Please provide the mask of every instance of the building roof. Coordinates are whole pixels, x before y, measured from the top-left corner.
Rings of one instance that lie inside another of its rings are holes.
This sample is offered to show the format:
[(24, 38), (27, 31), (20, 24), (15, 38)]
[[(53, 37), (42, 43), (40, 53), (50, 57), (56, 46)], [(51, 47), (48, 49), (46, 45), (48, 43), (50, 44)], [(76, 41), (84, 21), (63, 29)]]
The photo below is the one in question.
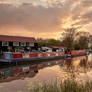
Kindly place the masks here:
[(57, 49), (65, 48), (64, 49), (67, 47), (59, 46), (50, 46), (50, 48)]
[(34, 39), (36, 38), (31, 37), (27, 37), (15, 36), (2, 35), (0, 35), (0, 41), (4, 41), (17, 42), (28, 42), (35, 43), (38, 42)]

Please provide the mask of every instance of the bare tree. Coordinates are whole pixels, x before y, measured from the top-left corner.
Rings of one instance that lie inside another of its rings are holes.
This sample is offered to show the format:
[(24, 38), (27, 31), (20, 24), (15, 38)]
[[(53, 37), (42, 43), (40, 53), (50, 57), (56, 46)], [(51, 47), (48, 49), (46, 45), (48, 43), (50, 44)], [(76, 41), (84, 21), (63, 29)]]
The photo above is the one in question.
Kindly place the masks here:
[(64, 31), (62, 34), (62, 44), (68, 48), (73, 49), (74, 48), (87, 49), (88, 49), (88, 46), (90, 42), (91, 44), (92, 36), (90, 36), (89, 32), (80, 31), (79, 32), (77, 28), (69, 28), (65, 30)]
[(77, 29), (75, 28), (67, 28), (69, 29), (65, 29), (63, 33), (61, 34), (62, 38), (62, 45), (67, 47), (68, 48), (72, 49), (73, 47), (73, 45), (75, 41), (75, 39), (77, 35)]

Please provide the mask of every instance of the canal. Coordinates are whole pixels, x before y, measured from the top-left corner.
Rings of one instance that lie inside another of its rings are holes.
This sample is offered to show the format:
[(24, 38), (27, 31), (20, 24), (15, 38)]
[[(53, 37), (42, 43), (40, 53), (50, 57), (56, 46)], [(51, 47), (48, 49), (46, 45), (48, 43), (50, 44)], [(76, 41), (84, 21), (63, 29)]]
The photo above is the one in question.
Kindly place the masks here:
[[(24, 65), (19, 65), (5, 68), (7, 67), (2, 68), (4, 67), (2, 67), (0, 70), (0, 92), (31, 92), (30, 89), (36, 85), (42, 85), (42, 83), (48, 83), (46, 84), (55, 83), (57, 80), (58, 84), (59, 82), (64, 80), (68, 78), (73, 78), (77, 80), (78, 81), (86, 82), (87, 81), (92, 80), (92, 73), (91, 68), (85, 66), (85, 64), (83, 62), (89, 63), (91, 67), (92, 58), (92, 54), (91, 54), (87, 57), (88, 56), (83, 56), (77, 57), (70, 59), (61, 60), (45, 61), (37, 63), (35, 63)], [(69, 67), (69, 62), (72, 62), (72, 67)], [(79, 66), (80, 62), (82, 62), (81, 66)]]

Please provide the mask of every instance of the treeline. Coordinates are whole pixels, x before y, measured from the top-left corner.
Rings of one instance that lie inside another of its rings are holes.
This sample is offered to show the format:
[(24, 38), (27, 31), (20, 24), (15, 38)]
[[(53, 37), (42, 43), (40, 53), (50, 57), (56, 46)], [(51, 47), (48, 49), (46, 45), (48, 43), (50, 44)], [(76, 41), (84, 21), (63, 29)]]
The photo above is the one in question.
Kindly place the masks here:
[(79, 31), (77, 28), (67, 28), (69, 29), (65, 29), (61, 34), (61, 38), (59, 40), (51, 39), (45, 39), (45, 40), (40, 38), (36, 40), (38, 40), (38, 43), (39, 47), (44, 46), (62, 46), (72, 49), (78, 49), (76, 50), (81, 49), (87, 49), (92, 48), (92, 35), (88, 32)]
[(39, 48), (40, 47), (43, 46), (61, 46), (62, 44), (60, 40), (50, 39), (45, 39), (39, 38), (41, 39), (37, 39), (38, 43)]

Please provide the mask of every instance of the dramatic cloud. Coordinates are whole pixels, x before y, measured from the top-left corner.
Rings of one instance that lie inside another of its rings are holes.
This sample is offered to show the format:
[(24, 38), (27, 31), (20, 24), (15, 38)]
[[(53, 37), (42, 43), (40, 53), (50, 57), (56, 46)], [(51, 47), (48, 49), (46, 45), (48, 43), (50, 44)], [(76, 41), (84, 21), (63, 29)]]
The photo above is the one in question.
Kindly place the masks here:
[[(90, 24), (92, 21), (92, 0), (61, 0), (64, 2), (60, 2), (60, 0), (28, 0), (28, 2), (25, 0), (0, 0), (0, 34), (16, 35), (27, 36), (43, 37), (46, 38), (58, 38), (58, 36), (63, 29), (64, 28), (70, 27), (73, 26), (83, 26)], [(89, 27), (88, 30), (90, 30)]]

